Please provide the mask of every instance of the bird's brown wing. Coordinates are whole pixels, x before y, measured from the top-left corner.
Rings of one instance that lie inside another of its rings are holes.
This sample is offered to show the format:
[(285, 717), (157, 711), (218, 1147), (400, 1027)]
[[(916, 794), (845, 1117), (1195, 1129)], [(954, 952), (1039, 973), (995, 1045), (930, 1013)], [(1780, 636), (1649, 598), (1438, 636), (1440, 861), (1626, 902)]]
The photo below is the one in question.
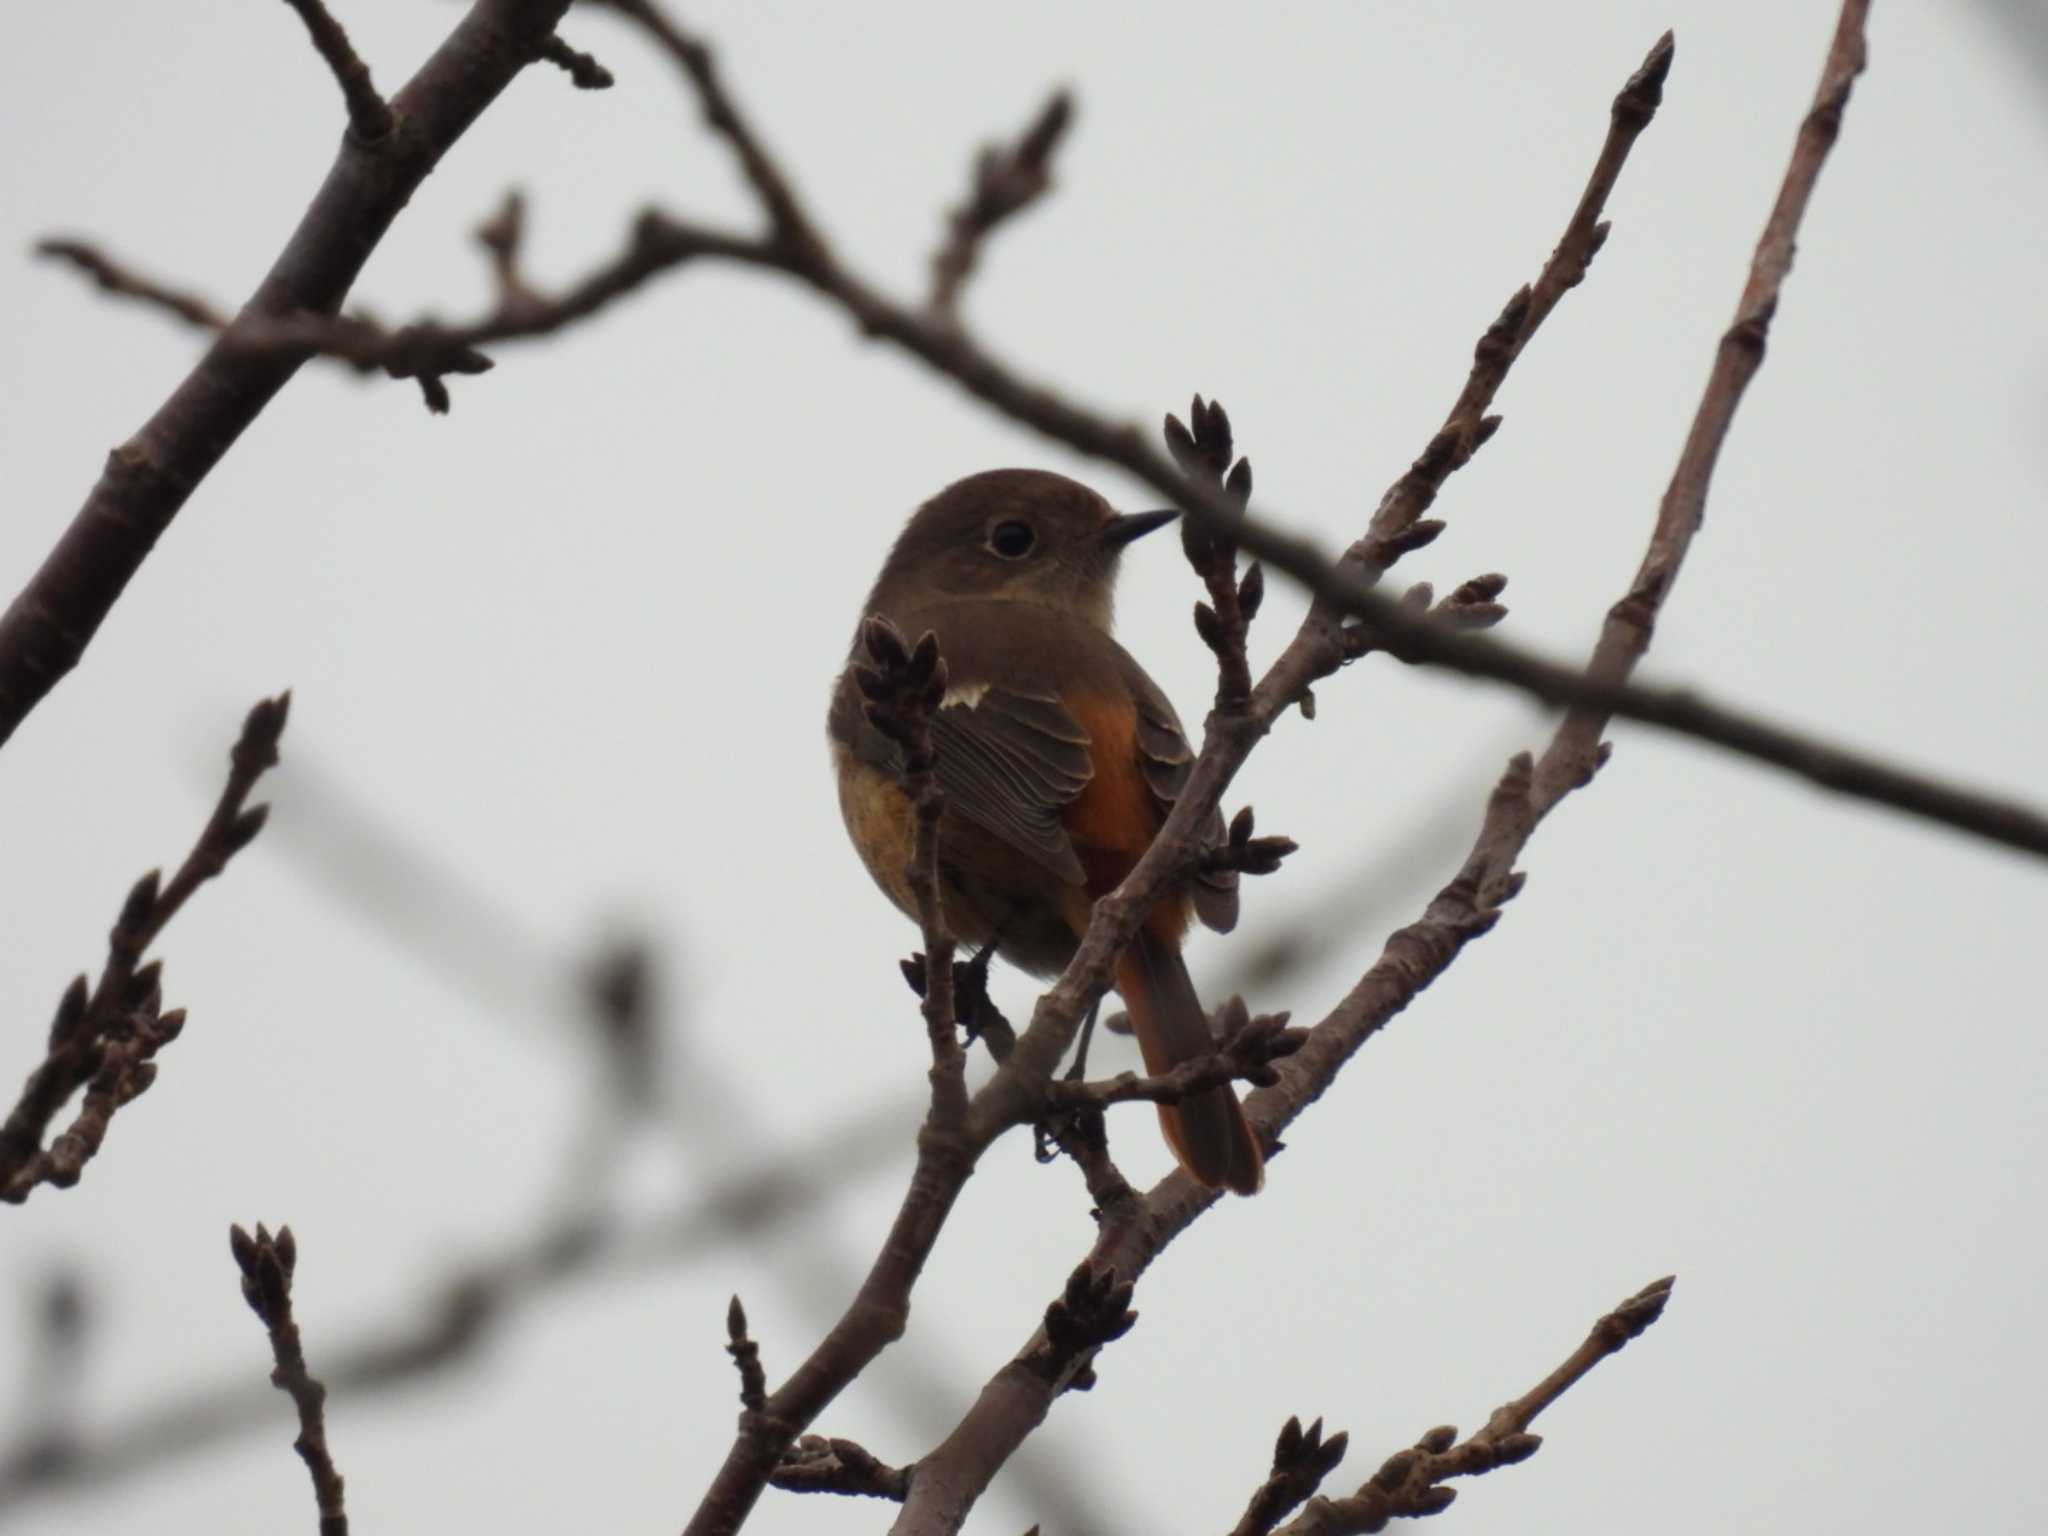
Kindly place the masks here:
[[(1145, 779), (1163, 815), (1169, 811), (1183, 789), (1195, 758), (1169, 700), (1137, 663), (1126, 655), (1125, 678), (1136, 705), (1136, 745)], [(1213, 931), (1228, 932), (1239, 918), (1238, 876), (1235, 871), (1205, 871), (1197, 875), (1190, 889), (1199, 918)], [(1204, 827), (1204, 842), (1221, 845), (1227, 834), (1220, 811), (1213, 811)]]
[(990, 687), (962, 689), (931, 718), (936, 778), (946, 793), (949, 810), (990, 831), (1068, 883), (1083, 884), (1084, 872), (1060, 817), (1065, 807), (1080, 795), (1092, 776), (1088, 735), (1054, 696)]

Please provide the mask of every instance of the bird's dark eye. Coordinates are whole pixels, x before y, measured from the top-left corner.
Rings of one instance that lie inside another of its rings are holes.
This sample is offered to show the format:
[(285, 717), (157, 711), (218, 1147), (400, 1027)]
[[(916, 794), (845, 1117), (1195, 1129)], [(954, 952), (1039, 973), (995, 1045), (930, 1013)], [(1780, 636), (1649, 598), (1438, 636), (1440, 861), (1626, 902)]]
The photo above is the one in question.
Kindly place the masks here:
[(1035, 534), (1029, 523), (1013, 519), (1001, 522), (994, 526), (988, 537), (989, 547), (1002, 558), (1014, 560), (1020, 559), (1029, 554), (1035, 543)]

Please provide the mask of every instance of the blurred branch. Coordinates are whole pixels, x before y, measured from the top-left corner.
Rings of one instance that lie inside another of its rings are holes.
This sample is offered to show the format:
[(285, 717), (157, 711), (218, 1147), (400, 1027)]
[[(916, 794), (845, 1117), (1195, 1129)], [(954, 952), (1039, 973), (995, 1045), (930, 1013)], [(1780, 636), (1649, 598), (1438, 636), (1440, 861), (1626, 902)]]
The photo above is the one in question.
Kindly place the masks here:
[[(65, 1189), (76, 1184), (102, 1145), (116, 1111), (146, 1091), (156, 1079), (155, 1054), (183, 1030), (184, 1010), (162, 1010), (161, 962), (141, 965), (142, 957), (195, 892), (253, 840), (267, 822), (268, 806), (245, 804), (256, 783), (278, 761), (277, 746), (289, 712), (289, 692), (252, 707), (231, 754), (228, 780), (195, 844), (166, 886), (155, 869), (134, 885), (109, 936), (108, 954), (97, 982), (89, 988), (82, 973), (62, 995), (49, 1033), (45, 1058), (32, 1072), (0, 1131), (0, 1201), (20, 1204), (42, 1183)], [(82, 1106), (69, 1128), (44, 1145), (50, 1124), (71, 1097), (85, 1089)]]
[(376, 92), (368, 67), (356, 53), (344, 29), (320, 0), (285, 0), (303, 21), (315, 48), (329, 68), (341, 90), (349, 116), (351, 136), (366, 144), (378, 142), (392, 131), (396, 122), (390, 105)]
[[(391, 1390), (484, 1357), (526, 1310), (583, 1285), (664, 1270), (717, 1251), (736, 1235), (768, 1231), (818, 1209), (840, 1190), (842, 1183), (900, 1158), (909, 1105), (892, 1099), (740, 1174), (701, 1181), (667, 1214), (626, 1226), (592, 1215), (586, 1200), (528, 1235), (455, 1266), (419, 1297), (391, 1314), (359, 1324), (350, 1337), (323, 1351), (325, 1383), (345, 1400)], [(213, 1384), (183, 1384), (107, 1428), (59, 1437), (44, 1434), (41, 1419), (29, 1420), (30, 1436), (0, 1456), (0, 1517), (36, 1493), (65, 1489), (102, 1488), (270, 1423), (270, 1393), (248, 1387), (238, 1373)]]
[[(558, 1242), (567, 1256), (613, 1236), (592, 1226), (593, 1193), (635, 1110), (672, 1134), (691, 1181), (700, 1183), (738, 1146), (770, 1172), (803, 1161), (776, 1128), (781, 1122), (759, 1098), (758, 1085), (727, 1074), (655, 997), (647, 947), (617, 942), (572, 970), (582, 978), (573, 1012), (580, 1038), (603, 1041), (605, 1078), (614, 1090), (589, 1106), (580, 1152), (573, 1149), (559, 1178), (561, 1215), (520, 1248), (541, 1258)], [(310, 773), (302, 752), (290, 768), (297, 811), (281, 829), (326, 885), (382, 933), (499, 1014), (531, 1009), (536, 997), (562, 1013), (559, 977), (572, 969), (488, 888), (435, 857), (430, 843), (393, 826), (381, 809), (347, 794), (341, 774)], [(812, 1319), (836, 1317), (860, 1276), (828, 1225), (808, 1232), (803, 1263), (770, 1262), (764, 1272)], [(871, 1141), (844, 1156), (829, 1139), (808, 1156), (820, 1204), (849, 1180), (902, 1153), (918, 1114), (911, 1099), (893, 1099), (860, 1125)], [(877, 1388), (917, 1434), (935, 1437), (946, 1427), (945, 1407), (961, 1390), (950, 1361), (918, 1347), (899, 1359)], [(1069, 1530), (1102, 1528), (1100, 1513), (1052, 1466), (1019, 1468), (1034, 1505)], [(726, 1242), (763, 1243), (778, 1219), (779, 1206), (756, 1214), (738, 1202), (723, 1207)], [(978, 982), (967, 982), (958, 1011), (993, 1033), (1008, 1030)], [(1081, 1164), (1135, 1199), (1102, 1153)], [(708, 1230), (680, 1258), (711, 1250), (719, 1239)]]
[(231, 1226), (231, 1248), (242, 1276), (242, 1295), (267, 1329), (275, 1363), (270, 1383), (292, 1397), (301, 1430), (293, 1446), (308, 1468), (319, 1510), (321, 1536), (348, 1536), (343, 1481), (327, 1444), (325, 1418), (326, 1387), (310, 1373), (293, 1313), (291, 1292), (296, 1262), (296, 1243), (290, 1227), (282, 1225), (274, 1237), (260, 1222), (253, 1237), (239, 1225)]
[(1051, 188), (1051, 160), (1073, 121), (1073, 100), (1066, 90), (1056, 90), (1015, 143), (987, 145), (978, 154), (967, 200), (947, 215), (948, 235), (933, 259), (928, 307), (935, 316), (949, 317), (957, 313), (960, 297), (978, 262), (981, 248), (1000, 225), (1027, 209)]
[[(55, 684), (77, 664), (108, 612), (194, 490), (311, 353), (305, 350), (264, 353), (237, 349), (224, 338), (213, 345), (144, 427), (111, 453), (105, 470), (62, 537), (0, 618), (0, 743), (4, 743)], [(395, 124), (380, 136), (345, 135), (335, 163), (289, 241), (241, 313), (253, 324), (297, 315), (334, 313), (389, 226), (449, 148), (539, 51), (566, 11), (570, 0), (478, 0), (410, 82), (388, 103)], [(360, 110), (371, 92), (366, 72), (349, 102)], [(312, 5), (300, 7), (319, 38)]]
[[(1280, 1529), (1280, 1536), (1356, 1536), (1383, 1531), (1392, 1519), (1425, 1517), (1443, 1512), (1457, 1497), (1448, 1480), (1479, 1475), (1529, 1459), (1541, 1447), (1542, 1437), (1527, 1431), (1535, 1418), (1596, 1366), (1642, 1333), (1662, 1315), (1674, 1281), (1668, 1277), (1652, 1283), (1597, 1321), (1586, 1339), (1570, 1357), (1528, 1393), (1495, 1410), (1482, 1429), (1460, 1442), (1449, 1425), (1430, 1430), (1413, 1447), (1394, 1453), (1354, 1495), (1342, 1499), (1312, 1498), (1301, 1515)], [(1239, 1527), (1263, 1535), (1265, 1527)]]

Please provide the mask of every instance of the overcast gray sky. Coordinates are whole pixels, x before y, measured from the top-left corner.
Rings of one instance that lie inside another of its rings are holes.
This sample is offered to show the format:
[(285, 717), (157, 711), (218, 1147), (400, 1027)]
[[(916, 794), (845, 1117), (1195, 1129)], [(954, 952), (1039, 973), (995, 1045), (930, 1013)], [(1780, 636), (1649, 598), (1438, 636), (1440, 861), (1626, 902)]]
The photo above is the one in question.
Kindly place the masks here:
[[(295, 689), (273, 830), (175, 924), (162, 950), (191, 1024), (78, 1188), (0, 1215), (0, 1383), (21, 1377), (34, 1290), (60, 1264), (88, 1275), (98, 1316), (82, 1410), (89, 1430), (200, 1384), (262, 1381), (270, 1363), (235, 1288), (226, 1223), (290, 1220), (301, 1238), (300, 1314), (311, 1356), (527, 1227), (556, 1197), (591, 1073), (570, 1029), (569, 968), (604, 934), (632, 930), (660, 945), (677, 1030), (666, 1079), (684, 1129), (637, 1138), (609, 1203), (628, 1214), (878, 1118), (884, 1139), (804, 1226), (565, 1292), (530, 1311), (474, 1371), (393, 1398), (335, 1402), (330, 1428), (362, 1529), (667, 1530), (678, 1525), (730, 1436), (724, 1301), (743, 1292), (772, 1378), (801, 1358), (877, 1241), (907, 1169), (925, 1046), (894, 962), (913, 942), (843, 843), (821, 742), (824, 700), (874, 564), (908, 509), (953, 477), (1005, 463), (1069, 470), (1131, 507), (1145, 492), (995, 419), (783, 283), (708, 269), (672, 279), (556, 344), (513, 349), (430, 419), (412, 387), (307, 369), (201, 487), (72, 676), (0, 754), (0, 1075), (27, 1071), (57, 992), (97, 954), (128, 882), (185, 848), (248, 702)], [(1152, 1273), (1093, 1393), (1066, 1399), (970, 1528), (1227, 1529), (1291, 1412), (1352, 1431), (1342, 1490), (1435, 1422), (1471, 1426), (1555, 1365), (1602, 1309), (1663, 1272), (1681, 1277), (1669, 1316), (1552, 1411), (1535, 1461), (1463, 1488), (1449, 1524), (1466, 1531), (2043, 1529), (2044, 1252), (2040, 865), (1625, 727), (1609, 770), (1537, 837), (1525, 896), (1297, 1125), (1263, 1195), (1216, 1211)], [(1514, 372), (1499, 436), (1444, 496), (1450, 529), (1408, 578), (1508, 572), (1513, 636), (1576, 657), (1633, 569), (1833, 27), (1824, 0), (1387, 4), (1269, 7), (704, 6), (692, 12), (849, 257), (899, 289), (914, 286), (976, 143), (1017, 127), (1059, 81), (1081, 104), (1054, 198), (1002, 237), (967, 301), (993, 345), (1098, 406), (1152, 421), (1198, 389), (1226, 400), (1272, 509), (1334, 547), (1441, 419), (1481, 327), (1548, 253), (1593, 158), (1611, 95), (1666, 25), (1679, 35), (1669, 92), (1611, 204), (1614, 237)], [(1693, 558), (1660, 626), (1650, 672), (1906, 760), (2042, 799), (2048, 218), (2042, 77), (1986, 8), (1888, 3)], [(282, 4), (14, 6), (0, 76), (2, 574), (11, 593), (194, 355), (194, 338), (27, 256), (44, 233), (85, 233), (166, 277), (239, 303), (324, 174), (343, 121), (334, 90)], [(1547, 729), (1518, 698), (1368, 662), (1324, 688), (1319, 721), (1280, 728), (1232, 793), (1304, 850), (1249, 893), (1240, 934), (1191, 951), (1198, 984), (1332, 899), (1357, 912), (1348, 943), (1252, 1000), (1317, 1018), (1451, 868), (1503, 758)], [(528, 189), (535, 275), (564, 281), (612, 249), (640, 203), (745, 219), (743, 189), (662, 64), (605, 16), (570, 26), (620, 77), (602, 96), (536, 70), (483, 119), (399, 221), (358, 288), (379, 315), (470, 312), (487, 294), (468, 232), (512, 182)], [(912, 1460), (1024, 1338), (1090, 1236), (1079, 1181), (1012, 1139), (979, 1172), (919, 1291), (911, 1332), (818, 1426)], [(264, 1429), (163, 1470), (5, 1511), (27, 1533), (290, 1530), (314, 1519), (282, 1397)], [(1128, 560), (1120, 631), (1192, 720), (1210, 684), (1185, 567), (1164, 542)], [(382, 85), (395, 88), (454, 21), (452, 6), (351, 0), (341, 10)], [(885, 1510), (779, 1496), (761, 1530), (873, 1530)], [(1164, 1171), (1147, 1110), (1111, 1123), (1133, 1176)], [(1253, 651), (1268, 657), (1300, 604), (1278, 590)]]

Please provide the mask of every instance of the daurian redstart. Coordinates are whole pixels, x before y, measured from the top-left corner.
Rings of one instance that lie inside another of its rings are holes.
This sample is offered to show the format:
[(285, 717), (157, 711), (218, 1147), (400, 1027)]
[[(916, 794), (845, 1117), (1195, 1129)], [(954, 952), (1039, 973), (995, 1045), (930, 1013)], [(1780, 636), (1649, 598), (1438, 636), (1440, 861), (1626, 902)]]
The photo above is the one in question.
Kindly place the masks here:
[[(867, 600), (863, 615), (882, 615), (911, 640), (934, 631), (947, 669), (947, 693), (931, 724), (936, 777), (946, 796), (938, 847), (942, 916), (953, 939), (965, 946), (995, 945), (999, 956), (1035, 975), (1054, 975), (1071, 960), (1097, 898), (1117, 887), (1152, 842), (1190, 768), (1192, 754), (1172, 706), (1139, 664), (1111, 636), (1114, 581), (1125, 546), (1173, 518), (1171, 511), (1117, 515), (1101, 497), (1072, 480), (1045, 471), (997, 470), (962, 479), (924, 504), (904, 526)], [(1237, 920), (1236, 874), (1206, 871), (1160, 900), (1118, 963), (1115, 978), (1149, 1071), (1158, 1074), (1214, 1048), (1207, 1020), (1178, 951), (1192, 916), (1223, 932)], [(899, 909), (915, 916), (906, 880), (913, 812), (901, 782), (901, 751), (866, 719), (850, 662), (835, 688), (828, 723), (844, 823), (870, 874)], [(1231, 1087), (1221, 1085), (1159, 1109), (1164, 1136), (1183, 1168), (1203, 1184), (1250, 1194), (1263, 1183), (1263, 1156)]]

